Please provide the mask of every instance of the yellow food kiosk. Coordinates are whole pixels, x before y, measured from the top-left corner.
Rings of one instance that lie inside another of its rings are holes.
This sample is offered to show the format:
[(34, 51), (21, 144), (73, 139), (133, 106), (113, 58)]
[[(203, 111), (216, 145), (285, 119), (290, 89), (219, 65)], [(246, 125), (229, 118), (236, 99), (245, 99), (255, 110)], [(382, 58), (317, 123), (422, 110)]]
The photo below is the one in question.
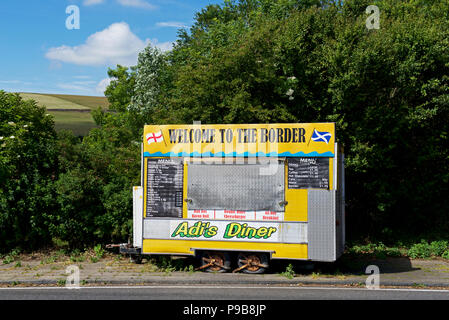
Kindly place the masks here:
[(263, 273), (268, 267), (271, 259), (291, 259), (334, 262), (343, 252), (345, 240), (344, 193), (344, 156), (336, 141), (334, 123), (291, 123), (287, 124), (146, 125), (144, 129), (142, 155), (142, 185), (134, 188), (134, 212), (133, 251), (140, 255), (194, 255), (200, 258), (201, 264), (199, 268), (207, 271), (228, 272)]

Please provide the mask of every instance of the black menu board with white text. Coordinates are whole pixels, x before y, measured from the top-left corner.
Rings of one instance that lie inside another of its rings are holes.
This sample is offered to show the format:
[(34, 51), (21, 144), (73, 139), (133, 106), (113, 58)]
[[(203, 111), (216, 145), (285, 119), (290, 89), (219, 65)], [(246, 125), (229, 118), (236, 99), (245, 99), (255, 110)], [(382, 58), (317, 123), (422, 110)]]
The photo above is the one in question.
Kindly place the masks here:
[(146, 209), (146, 217), (169, 217), (182, 218), (183, 194), (183, 164), (182, 159), (148, 159), (147, 164), (147, 186)]
[(288, 189), (306, 189), (310, 188), (325, 189), (329, 189), (329, 158), (288, 158)]

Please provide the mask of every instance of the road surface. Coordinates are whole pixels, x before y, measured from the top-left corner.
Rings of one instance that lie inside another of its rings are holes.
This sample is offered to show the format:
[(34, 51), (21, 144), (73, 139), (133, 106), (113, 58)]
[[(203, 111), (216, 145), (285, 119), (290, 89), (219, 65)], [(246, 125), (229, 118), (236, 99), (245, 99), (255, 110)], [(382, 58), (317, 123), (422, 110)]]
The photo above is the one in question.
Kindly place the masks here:
[(12, 288), (0, 288), (0, 300), (129, 300), (196, 300), (200, 301), (209, 300), (336, 300), (449, 300), (449, 290), (409, 289), (389, 289), (369, 290), (365, 288), (330, 288), (316, 287), (246, 286), (215, 286), (211, 285), (199, 286), (149, 286), (133, 287), (129, 286), (103, 287), (83, 287), (79, 289), (71, 289), (54, 287)]

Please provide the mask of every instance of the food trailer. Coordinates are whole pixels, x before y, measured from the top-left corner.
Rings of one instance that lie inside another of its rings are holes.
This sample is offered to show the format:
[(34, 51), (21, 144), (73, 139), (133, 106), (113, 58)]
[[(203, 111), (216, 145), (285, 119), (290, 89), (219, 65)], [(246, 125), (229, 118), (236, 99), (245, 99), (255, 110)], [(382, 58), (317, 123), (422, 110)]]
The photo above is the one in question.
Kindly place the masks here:
[(142, 186), (134, 187), (133, 244), (121, 248), (121, 252), (136, 254), (135, 259), (144, 255), (183, 255), (200, 257), (200, 268), (204, 271), (262, 273), (269, 267), (270, 259), (287, 259), (334, 262), (344, 252), (345, 230), (344, 155), (335, 138), (335, 123), (291, 123), (287, 124), (148, 125), (144, 127), (142, 154)]

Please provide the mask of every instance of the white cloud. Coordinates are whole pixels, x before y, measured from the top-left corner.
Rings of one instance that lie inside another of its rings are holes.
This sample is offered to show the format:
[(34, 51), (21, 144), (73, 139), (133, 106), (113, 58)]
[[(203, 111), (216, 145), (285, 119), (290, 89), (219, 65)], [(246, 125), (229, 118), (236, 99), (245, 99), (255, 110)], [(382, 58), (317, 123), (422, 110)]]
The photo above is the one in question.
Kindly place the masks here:
[(60, 83), (56, 83), (56, 87), (72, 94), (96, 95), (104, 96), (104, 92), (109, 84), (113, 79), (111, 78), (106, 78), (98, 82), (93, 80), (81, 81), (76, 81)]
[(20, 84), (23, 82), (19, 80), (0, 80), (0, 83), (7, 84)]
[[(158, 7), (144, 0), (116, 0), (116, 2), (123, 6), (130, 7), (152, 10), (153, 10), (157, 8)], [(87, 6), (91, 6), (105, 3), (107, 1), (105, 0), (83, 0), (83, 5)]]
[(165, 27), (182, 28), (187, 28), (187, 26), (180, 22), (170, 21), (166, 22), (160, 22), (156, 23), (156, 26), (161, 27)]
[(0, 84), (4, 84), (11, 85), (9, 84), (24, 85), (29, 85), (33, 84), (30, 82), (19, 80), (0, 80)]
[(88, 6), (94, 5), (101, 4), (105, 2), (105, 0), (84, 0), (83, 3), (83, 5)]
[(102, 80), (97, 84), (96, 91), (99, 94), (104, 95), (104, 92), (112, 80), (111, 78), (106, 78)]
[(58, 61), (80, 65), (114, 65), (119, 64), (127, 66), (136, 65), (138, 53), (144, 49), (149, 42), (149, 40), (144, 41), (138, 38), (130, 29), (128, 23), (122, 22), (112, 24), (107, 28), (89, 36), (85, 43), (78, 46), (71, 47), (64, 45), (49, 49), (45, 55), (49, 59), (53, 61)]
[(72, 83), (76, 85), (90, 86), (96, 84), (96, 81), (73, 81)]
[(91, 93), (92, 89), (83, 85), (76, 84), (72, 83), (60, 83), (56, 85), (56, 86), (61, 89), (79, 92), (86, 93)]
[(158, 48), (163, 52), (164, 52), (172, 50), (174, 42), (166, 42), (158, 43), (160, 42), (156, 39), (151, 39), (151, 41), (150, 42), (152, 46)]
[(157, 7), (143, 0), (117, 0), (118, 3), (124, 6), (139, 8), (152, 10), (157, 8)]
[(85, 75), (79, 75), (77, 76), (73, 76), (73, 78), (78, 79), (89, 79), (92, 77)]

